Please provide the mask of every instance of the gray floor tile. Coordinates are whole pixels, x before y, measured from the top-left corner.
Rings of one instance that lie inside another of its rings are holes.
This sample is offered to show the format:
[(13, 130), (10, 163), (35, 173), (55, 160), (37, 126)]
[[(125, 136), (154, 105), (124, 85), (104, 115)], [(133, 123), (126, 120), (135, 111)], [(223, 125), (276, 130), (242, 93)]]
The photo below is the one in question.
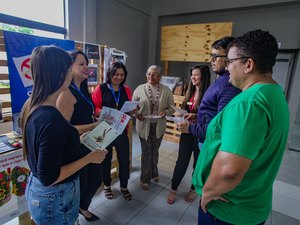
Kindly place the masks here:
[(80, 215), (79, 220), (79, 224), (82, 225), (100, 225), (98, 224), (105, 225), (119, 225), (115, 223), (108, 219), (103, 216), (99, 215), (96, 213), (94, 213), (100, 217), (100, 220), (95, 221), (91, 222), (86, 221), (83, 216)]
[(162, 213), (150, 207), (146, 207), (135, 217), (127, 224), (130, 225), (175, 225), (177, 224), (177, 220)]
[(196, 200), (192, 205), (191, 203), (183, 216), (180, 220), (180, 223), (184, 225), (189, 225), (194, 224), (196, 225), (198, 220), (197, 220), (199, 204), (198, 202), (200, 201)]
[(170, 205), (167, 202), (167, 197), (169, 193), (169, 191), (165, 189), (164, 188), (148, 205), (148, 206), (154, 209), (158, 210), (162, 213), (179, 221), (189, 206), (190, 205), (181, 198), (177, 198), (179, 199), (176, 201), (176, 204)]
[(107, 201), (100, 206), (94, 210), (95, 214), (100, 215), (102, 215), (110, 220), (116, 224), (121, 225), (126, 224), (140, 212), (145, 206), (145, 205), (134, 199), (130, 201), (128, 201), (124, 200), (122, 196), (118, 196), (118, 197), (109, 201)]

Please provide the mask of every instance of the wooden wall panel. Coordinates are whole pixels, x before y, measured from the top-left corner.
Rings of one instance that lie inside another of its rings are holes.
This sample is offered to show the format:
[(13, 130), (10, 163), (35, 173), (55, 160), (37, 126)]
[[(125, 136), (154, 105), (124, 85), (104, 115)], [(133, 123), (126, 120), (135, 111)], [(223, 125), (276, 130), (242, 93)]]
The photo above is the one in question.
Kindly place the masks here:
[(223, 37), (232, 35), (232, 22), (227, 22), (225, 23), (217, 23), (195, 24), (182, 25), (164, 26), (162, 27), (161, 38), (161, 61), (176, 61), (199, 62), (208, 62), (211, 44), (215, 41)]

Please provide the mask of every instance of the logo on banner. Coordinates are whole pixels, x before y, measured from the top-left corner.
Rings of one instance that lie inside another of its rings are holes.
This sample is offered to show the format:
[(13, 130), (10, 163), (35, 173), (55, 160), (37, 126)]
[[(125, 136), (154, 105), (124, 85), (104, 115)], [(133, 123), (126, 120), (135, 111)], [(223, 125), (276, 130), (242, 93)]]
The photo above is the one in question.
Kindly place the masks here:
[(24, 86), (25, 87), (31, 86), (33, 85), (32, 74), (31, 76), (30, 65), (30, 56), (32, 55), (25, 55), (27, 56), (19, 57), (13, 57), (13, 60), (16, 67), (19, 75), (21, 79)]

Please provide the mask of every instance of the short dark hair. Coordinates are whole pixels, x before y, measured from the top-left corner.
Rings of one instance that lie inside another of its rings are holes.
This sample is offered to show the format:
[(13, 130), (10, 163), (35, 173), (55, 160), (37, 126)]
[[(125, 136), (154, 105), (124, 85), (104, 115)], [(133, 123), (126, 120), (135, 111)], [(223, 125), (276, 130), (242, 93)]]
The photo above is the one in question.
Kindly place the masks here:
[(252, 58), (255, 62), (257, 71), (261, 73), (265, 73), (272, 72), (272, 68), (275, 64), (278, 51), (278, 45), (275, 37), (267, 31), (263, 31), (259, 29), (258, 30), (250, 31), (239, 37), (237, 37), (229, 47), (238, 47), (240, 56), (248, 56)]
[(229, 49), (227, 49), (230, 43), (232, 43), (232, 42), (234, 39), (235, 38), (230, 36), (226, 36), (222, 38), (218, 40), (217, 40), (213, 43), (211, 47), (218, 50), (224, 50), (227, 54), (228, 50)]
[(127, 70), (124, 64), (120, 62), (116, 62), (112, 64), (107, 73), (107, 83), (109, 83), (110, 85), (112, 77), (114, 76), (117, 70), (117, 69), (122, 68), (124, 71), (124, 75), (125, 75), (124, 79), (120, 84), (120, 86), (124, 85), (125, 81), (126, 83), (127, 74)]

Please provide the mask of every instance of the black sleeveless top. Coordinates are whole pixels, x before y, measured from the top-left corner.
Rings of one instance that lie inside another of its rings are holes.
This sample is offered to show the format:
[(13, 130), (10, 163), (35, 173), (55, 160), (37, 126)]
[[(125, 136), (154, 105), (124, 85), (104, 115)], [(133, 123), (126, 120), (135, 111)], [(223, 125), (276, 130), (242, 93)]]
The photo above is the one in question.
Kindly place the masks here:
[[(102, 106), (104, 106), (120, 110), (125, 102), (125, 101), (129, 101), (128, 97), (125, 90), (124, 86), (122, 85), (120, 89), (121, 93), (120, 92), (120, 97), (118, 105), (118, 107), (116, 107), (116, 102), (114, 97), (110, 89), (108, 88), (107, 83), (103, 83), (105, 84), (101, 84), (100, 87), (102, 95)], [(118, 92), (115, 92), (115, 96), (118, 96)]]
[[(74, 105), (74, 109), (73, 114), (71, 118), (70, 123), (73, 125), (78, 125), (89, 124), (94, 122), (93, 115), (93, 108), (89, 102), (80, 94), (84, 92), (82, 92), (80, 93), (71, 86), (69, 88), (73, 95), (76, 99), (76, 104)], [(91, 96), (87, 96), (85, 95), (86, 98), (90, 100), (91, 104), (92, 102)]]

